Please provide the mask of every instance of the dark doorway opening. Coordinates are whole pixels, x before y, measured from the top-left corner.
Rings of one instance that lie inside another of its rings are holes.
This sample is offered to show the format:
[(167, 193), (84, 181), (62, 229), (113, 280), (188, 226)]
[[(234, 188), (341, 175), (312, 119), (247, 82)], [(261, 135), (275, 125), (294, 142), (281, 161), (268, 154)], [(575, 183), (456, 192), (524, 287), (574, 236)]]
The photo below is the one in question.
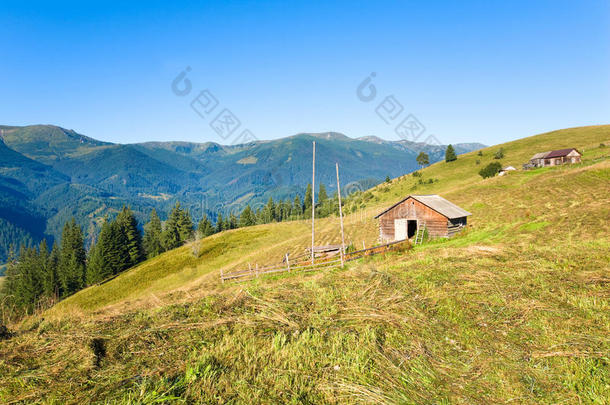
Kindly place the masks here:
[(407, 235), (409, 239), (413, 237), (416, 233), (417, 229), (417, 220), (408, 220), (407, 231)]

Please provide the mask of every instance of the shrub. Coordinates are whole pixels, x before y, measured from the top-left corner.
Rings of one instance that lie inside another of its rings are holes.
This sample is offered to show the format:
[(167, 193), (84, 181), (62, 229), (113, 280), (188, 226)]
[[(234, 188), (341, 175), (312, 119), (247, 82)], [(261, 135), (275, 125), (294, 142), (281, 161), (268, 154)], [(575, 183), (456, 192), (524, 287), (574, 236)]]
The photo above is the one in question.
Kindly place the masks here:
[(479, 176), (480, 174), (483, 178), (487, 178), (495, 176), (501, 169), (502, 167), (500, 163), (501, 162), (492, 162), (479, 171)]
[(421, 172), (417, 171), (415, 171), (412, 173), (413, 177), (420, 177), (422, 176)]
[(483, 156), (483, 154), (481, 150), (479, 150), (477, 154), (479, 156)]
[(494, 159), (502, 159), (504, 156), (504, 152), (503, 148), (500, 148), (496, 153), (494, 156)]
[(477, 159), (475, 163), (477, 165), (478, 165), (482, 162), (481, 161)]

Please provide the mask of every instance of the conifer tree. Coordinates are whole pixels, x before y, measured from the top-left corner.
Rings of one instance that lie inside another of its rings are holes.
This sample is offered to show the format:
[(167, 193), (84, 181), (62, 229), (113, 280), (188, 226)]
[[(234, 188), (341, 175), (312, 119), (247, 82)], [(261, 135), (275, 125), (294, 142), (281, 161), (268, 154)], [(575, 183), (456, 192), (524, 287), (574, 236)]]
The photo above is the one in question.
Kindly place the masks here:
[(319, 187), (319, 189), (317, 201), (318, 204), (317, 209), (317, 215), (321, 217), (325, 217), (329, 215), (328, 198), (328, 197), (325, 185), (321, 183)]
[(129, 256), (129, 260), (128, 267), (131, 267), (141, 262), (144, 257), (144, 252), (142, 244), (142, 236), (140, 230), (139, 230), (137, 221), (133, 213), (130, 208), (124, 206), (123, 208), (116, 218), (116, 222), (118, 223), (120, 230), (123, 234), (126, 240), (126, 245)]
[(272, 197), (269, 197), (268, 203), (266, 205), (264, 209), (264, 215), (263, 213), (264, 219), (264, 223), (268, 223), (273, 222), (276, 218), (275, 212), (276, 210), (275, 204)]
[(303, 206), (300, 199), (299, 195), (296, 195), (294, 199), (294, 200), (291, 211), (291, 216), (293, 217), (300, 218), (303, 214)]
[(180, 225), (183, 220), (182, 215), (182, 211), (180, 207), (180, 203), (176, 201), (176, 204), (170, 213), (165, 225), (165, 229), (163, 231), (163, 235), (162, 239), (165, 250), (170, 250), (178, 247), (182, 245), (183, 241), (181, 237), (180, 229)]
[(85, 280), (85, 271), (86, 253), (84, 248), (82, 231), (76, 223), (74, 217), (73, 219), (65, 224), (62, 235), (58, 274), (62, 288), (62, 296), (67, 296), (79, 290), (84, 286)]
[(189, 212), (185, 210), (180, 210), (178, 222), (178, 230), (180, 237), (182, 243), (186, 242), (194, 237), (194, 229), (192, 220)]
[(211, 222), (208, 218), (204, 213), (204, 216), (200, 221), (198, 225), (198, 232), (200, 237), (206, 237), (211, 235), (215, 233), (214, 227), (213, 226)]
[(103, 273), (106, 268), (106, 264), (103, 257), (101, 244), (98, 240), (98, 242), (92, 245), (89, 251), (88, 260), (87, 258), (86, 277), (87, 285), (92, 285), (103, 280), (104, 278)]
[(224, 221), (221, 213), (218, 213), (216, 224), (216, 232), (218, 233), (223, 231), (224, 229)]
[(307, 186), (303, 203), (304, 206), (303, 211), (304, 215), (306, 218), (310, 218), (311, 216), (312, 193), (312, 187), (310, 182)]
[(17, 306), (23, 309), (28, 313), (32, 312), (41, 295), (43, 290), (41, 276), (39, 266), (39, 258), (38, 253), (35, 248), (30, 248), (22, 247), (20, 253), (18, 266), (19, 270), (19, 278), (17, 281), (17, 288), (15, 292), (15, 299)]
[(60, 257), (60, 253), (58, 243), (54, 243), (52, 249), (48, 258), (46, 268), (45, 267), (46, 272), (45, 276), (43, 280), (43, 286), (44, 294), (48, 297), (54, 299), (58, 299), (60, 295), (60, 283), (58, 277), (58, 268)]
[(321, 183), (319, 187), (318, 197), (318, 201), (320, 205), (324, 204), (328, 198), (328, 197), (325, 185)]
[(242, 212), (239, 219), (239, 227), (245, 227), (255, 225), (256, 221), (256, 220), (252, 211), (250, 205), (247, 205)]
[(238, 222), (237, 218), (233, 212), (231, 212), (229, 218), (229, 225), (230, 229), (234, 229), (238, 228)]
[(445, 156), (445, 161), (448, 162), (454, 161), (457, 160), (457, 156), (453, 147), (451, 144), (449, 144), (446, 149)]
[(103, 276), (105, 277), (112, 274), (117, 274), (131, 266), (131, 257), (129, 252), (127, 236), (122, 225), (115, 220), (109, 223), (107, 234), (100, 238), (102, 253), (107, 267), (104, 269)]
[(154, 207), (151, 212), (149, 221), (144, 227), (143, 247), (146, 254), (147, 258), (151, 258), (158, 255), (164, 251), (162, 241), (162, 225), (160, 220)]

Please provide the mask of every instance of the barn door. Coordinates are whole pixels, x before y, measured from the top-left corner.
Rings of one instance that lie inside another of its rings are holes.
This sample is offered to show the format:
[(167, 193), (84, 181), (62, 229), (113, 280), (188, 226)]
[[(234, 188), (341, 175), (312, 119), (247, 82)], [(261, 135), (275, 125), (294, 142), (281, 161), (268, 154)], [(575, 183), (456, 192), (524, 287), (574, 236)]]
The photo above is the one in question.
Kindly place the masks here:
[(408, 220), (406, 219), (395, 219), (394, 224), (394, 240), (404, 240), (408, 238)]

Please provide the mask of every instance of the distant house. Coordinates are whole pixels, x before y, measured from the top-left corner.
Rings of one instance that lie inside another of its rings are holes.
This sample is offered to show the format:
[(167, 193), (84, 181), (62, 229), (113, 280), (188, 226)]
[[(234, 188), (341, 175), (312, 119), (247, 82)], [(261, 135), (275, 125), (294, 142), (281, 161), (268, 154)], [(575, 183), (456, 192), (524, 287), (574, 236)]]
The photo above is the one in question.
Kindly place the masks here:
[(533, 156), (528, 163), (524, 165), (524, 168), (528, 168), (552, 166), (568, 164), (580, 163), (582, 154), (574, 148), (568, 148), (566, 149), (562, 149), (538, 153)]
[(375, 217), (379, 222), (380, 241), (385, 242), (408, 239), (415, 236), (417, 229), (425, 226), (430, 237), (450, 237), (464, 228), (467, 224), (467, 217), (472, 214), (438, 195), (410, 195), (383, 211)]
[(508, 166), (501, 169), (498, 174), (500, 176), (506, 175), (509, 171), (515, 171), (516, 169), (516, 168), (512, 166)]

